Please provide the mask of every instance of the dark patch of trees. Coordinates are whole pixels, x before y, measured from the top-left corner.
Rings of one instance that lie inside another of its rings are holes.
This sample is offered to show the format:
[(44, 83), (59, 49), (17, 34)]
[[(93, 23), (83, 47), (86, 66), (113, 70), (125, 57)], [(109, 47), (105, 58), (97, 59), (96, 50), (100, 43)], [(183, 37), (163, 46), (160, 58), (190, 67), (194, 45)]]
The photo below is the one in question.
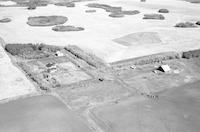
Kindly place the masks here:
[(5, 46), (5, 50), (11, 54), (11, 55), (21, 57), (25, 59), (35, 59), (44, 58), (54, 55), (56, 51), (60, 50), (59, 47), (53, 46), (42, 44), (34, 44), (28, 43), (30, 44), (8, 44)]

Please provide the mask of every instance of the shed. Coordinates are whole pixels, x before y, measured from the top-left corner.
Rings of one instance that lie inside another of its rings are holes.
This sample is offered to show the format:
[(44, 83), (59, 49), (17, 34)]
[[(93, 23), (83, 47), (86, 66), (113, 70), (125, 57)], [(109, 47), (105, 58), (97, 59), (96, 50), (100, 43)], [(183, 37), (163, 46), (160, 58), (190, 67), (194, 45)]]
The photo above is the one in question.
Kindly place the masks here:
[(58, 51), (54, 54), (57, 56), (64, 56), (64, 54), (60, 51)]
[(169, 65), (163, 65), (159, 66), (157, 70), (159, 70), (163, 72), (167, 72), (171, 71), (171, 67), (170, 69)]
[(46, 72), (50, 73), (54, 73), (58, 70), (55, 68), (50, 68), (46, 70), (48, 71)]
[(137, 66), (133, 65), (129, 67), (132, 69), (136, 69), (136, 67)]
[(53, 67), (56, 68), (56, 64), (54, 62), (50, 62), (46, 64), (46, 67), (51, 68)]

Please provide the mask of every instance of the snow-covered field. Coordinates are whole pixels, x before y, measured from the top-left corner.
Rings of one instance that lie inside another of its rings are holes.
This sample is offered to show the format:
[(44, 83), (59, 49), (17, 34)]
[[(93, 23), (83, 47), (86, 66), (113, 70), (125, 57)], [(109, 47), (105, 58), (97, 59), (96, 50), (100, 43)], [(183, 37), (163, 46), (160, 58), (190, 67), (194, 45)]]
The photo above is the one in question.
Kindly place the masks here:
[(12, 64), (10, 59), (8, 55), (6, 53), (1, 45), (2, 45), (3, 41), (4, 40), (0, 39), (0, 100), (2, 100), (6, 99), (23, 95), (35, 93), (36, 91), (33, 84), (32, 84), (20, 70)]
[(16, 2), (10, 1), (0, 1), (0, 5), (5, 6), (17, 5), (16, 4)]
[[(28, 10), (24, 7), (0, 7), (0, 18), (10, 17), (13, 20), (9, 23), (0, 24), (0, 36), (8, 43), (22, 43), (35, 42), (33, 43), (41, 42), (53, 45), (63, 45), (74, 44), (79, 46), (84, 49), (94, 53), (108, 62), (118, 61), (123, 59), (141, 56), (166, 51), (179, 51), (200, 48), (200, 28), (186, 29), (178, 29), (173, 26), (179, 22), (189, 21), (194, 22), (200, 20), (200, 4), (193, 4), (185, 1), (167, 0), (147, 0), (147, 2), (141, 2), (138, 0), (103, 0), (99, 1), (93, 1), (76, 3), (76, 8), (71, 8), (49, 5), (46, 7), (39, 7), (35, 10)], [(86, 30), (78, 32), (56, 32), (50, 29), (53, 27), (31, 27), (26, 24), (28, 16), (39, 16), (41, 15), (62, 15), (67, 17), (70, 19), (63, 25), (70, 25), (83, 27)], [(123, 18), (114, 18), (108, 17), (109, 13), (101, 9), (96, 9), (97, 13), (85, 13), (85, 10), (90, 9), (84, 5), (97, 2), (107, 4), (114, 6), (120, 6), (126, 10), (139, 10), (141, 13), (137, 15), (130, 16), (126, 16)], [(122, 45), (112, 40), (123, 37), (129, 34), (137, 33), (138, 32), (157, 32), (162, 42), (158, 43), (150, 43), (146, 42), (141, 44), (133, 43), (128, 46)], [(165, 8), (169, 9), (170, 13), (164, 15), (166, 19), (164, 20), (142, 20), (144, 13), (156, 13), (161, 8)]]

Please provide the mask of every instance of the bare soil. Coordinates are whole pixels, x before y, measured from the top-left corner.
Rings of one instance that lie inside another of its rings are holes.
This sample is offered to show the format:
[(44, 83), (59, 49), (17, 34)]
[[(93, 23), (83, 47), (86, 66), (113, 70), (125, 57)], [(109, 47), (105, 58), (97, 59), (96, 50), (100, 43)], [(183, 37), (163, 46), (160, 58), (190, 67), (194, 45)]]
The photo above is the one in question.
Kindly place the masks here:
[(125, 88), (120, 82), (116, 81), (109, 81), (105, 80), (101, 82), (102, 81), (96, 80), (87, 80), (89, 81), (82, 82), (76, 85), (70, 87), (66, 87), (62, 89), (57, 89), (56, 91), (67, 103), (68, 104), (75, 110), (78, 111), (83, 111), (92, 106), (108, 102), (114, 102), (121, 99), (125, 98), (132, 94), (136, 94), (133, 92), (131, 93), (129, 89)]
[(200, 107), (199, 103), (200, 99), (200, 82), (196, 82), (194, 83), (188, 84), (160, 93), (159, 94), (159, 99), (149, 99), (137, 100), (133, 98), (121, 103), (110, 105), (105, 106), (93, 109), (91, 115), (98, 124), (102, 126), (105, 131), (114, 132), (134, 132), (132, 131), (142, 132), (146, 131), (151, 132), (159, 131), (166, 132), (172, 131), (181, 132), (197, 132), (200, 128), (200, 119), (198, 115), (200, 114), (199, 107)]
[(31, 97), (14, 101), (4, 104), (0, 104), (0, 115), (1, 117), (0, 122), (0, 127), (2, 132), (36, 132), (34, 131), (41, 132), (64, 132), (68, 131), (73, 132), (91, 132), (91, 131), (81, 118), (70, 110), (60, 101), (56, 98), (52, 96), (34, 96), (36, 97)]

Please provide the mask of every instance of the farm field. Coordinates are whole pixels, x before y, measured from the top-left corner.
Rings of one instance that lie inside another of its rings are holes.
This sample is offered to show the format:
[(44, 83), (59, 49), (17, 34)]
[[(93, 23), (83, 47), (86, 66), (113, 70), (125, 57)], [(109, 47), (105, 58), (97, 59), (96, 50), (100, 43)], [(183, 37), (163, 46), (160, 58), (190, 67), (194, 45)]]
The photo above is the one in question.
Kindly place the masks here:
[(68, 109), (66, 108), (64, 104), (54, 97), (50, 96), (34, 96), (36, 97), (31, 97), (27, 99), (19, 99), (19, 100), (4, 104), (0, 104), (0, 113), (1, 117), (0, 122), (1, 131), (8, 132), (26, 132), (24, 131), (33, 132), (47, 132), (45, 131), (52, 132), (58, 132), (56, 131), (62, 132), (67, 131), (78, 132), (82, 131), (83, 132), (90, 132), (89, 128), (83, 123), (81, 118), (80, 118), (74, 113)]
[(200, 120), (198, 116), (199, 112), (199, 96), (200, 92), (199, 89), (200, 83), (196, 82), (179, 87), (163, 92), (159, 93), (159, 99), (157, 100), (151, 99), (153, 100), (140, 100), (136, 101), (133, 99), (128, 100), (125, 102), (114, 105), (106, 106), (92, 110), (92, 117), (97, 117), (96, 122), (103, 126), (105, 131), (114, 132), (122, 132), (120, 131), (129, 132), (133, 131), (142, 132), (147, 131), (151, 132), (158, 131), (169, 132), (167, 131), (186, 132), (188, 131), (195, 132), (199, 130), (199, 122)]
[(200, 127), (200, 79), (200, 5), (198, 0), (99, 0), (12, 0), (0, 0), (0, 118), (0, 132), (198, 132)]

